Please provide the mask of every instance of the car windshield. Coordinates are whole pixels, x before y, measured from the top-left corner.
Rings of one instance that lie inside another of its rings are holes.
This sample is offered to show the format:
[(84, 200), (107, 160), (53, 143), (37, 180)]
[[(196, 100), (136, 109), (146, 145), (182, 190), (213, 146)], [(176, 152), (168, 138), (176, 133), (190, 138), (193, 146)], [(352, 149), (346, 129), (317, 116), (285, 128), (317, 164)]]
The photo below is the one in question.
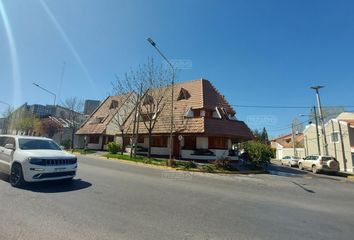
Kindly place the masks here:
[(59, 146), (54, 142), (50, 140), (38, 139), (19, 139), (19, 148), (23, 150), (61, 150)]

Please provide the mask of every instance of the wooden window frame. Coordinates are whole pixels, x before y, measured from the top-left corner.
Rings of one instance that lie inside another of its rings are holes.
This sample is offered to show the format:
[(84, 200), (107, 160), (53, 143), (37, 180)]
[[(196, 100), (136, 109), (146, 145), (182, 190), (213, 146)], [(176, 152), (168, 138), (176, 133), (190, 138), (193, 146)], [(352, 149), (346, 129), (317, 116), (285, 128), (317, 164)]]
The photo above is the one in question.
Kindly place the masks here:
[(151, 143), (151, 147), (168, 147), (168, 137), (166, 136), (152, 136)]
[(228, 138), (224, 137), (217, 137), (211, 136), (213, 137), (208, 137), (208, 149), (228, 149)]

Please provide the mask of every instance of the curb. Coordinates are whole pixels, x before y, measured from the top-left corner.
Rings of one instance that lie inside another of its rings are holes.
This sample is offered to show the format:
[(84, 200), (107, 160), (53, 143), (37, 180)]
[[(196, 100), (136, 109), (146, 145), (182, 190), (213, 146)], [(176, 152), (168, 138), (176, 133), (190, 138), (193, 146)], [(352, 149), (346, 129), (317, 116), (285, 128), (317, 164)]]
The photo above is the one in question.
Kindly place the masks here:
[(266, 171), (243, 171), (227, 172), (217, 171), (211, 172), (203, 171), (195, 169), (186, 169), (178, 168), (174, 170), (180, 171), (193, 172), (203, 173), (218, 174), (222, 174), (239, 175), (257, 174), (265, 174), (268, 172)]

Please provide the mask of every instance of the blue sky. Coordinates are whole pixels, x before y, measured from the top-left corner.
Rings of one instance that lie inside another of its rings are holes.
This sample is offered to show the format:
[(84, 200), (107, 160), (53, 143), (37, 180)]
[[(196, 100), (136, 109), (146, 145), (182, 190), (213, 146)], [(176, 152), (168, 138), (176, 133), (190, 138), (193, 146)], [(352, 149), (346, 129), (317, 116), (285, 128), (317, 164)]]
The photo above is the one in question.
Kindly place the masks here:
[[(205, 0), (146, 1), (90, 0), (0, 0), (0, 100), (17, 106), (25, 102), (31, 103), (50, 104), (54, 101), (52, 96), (33, 86), (31, 82), (36, 82), (58, 94), (61, 100), (74, 96), (84, 99), (104, 99), (111, 91), (111, 83), (114, 79), (114, 74), (121, 75), (152, 57), (157, 61), (162, 60), (145, 40), (150, 35), (170, 59), (186, 59), (192, 63), (191, 69), (180, 70), (178, 81), (182, 81), (200, 78), (207, 78), (224, 94), (231, 104), (240, 105), (263, 105), (310, 106), (315, 104), (315, 97), (309, 86), (318, 84), (327, 86), (321, 92), (323, 105), (354, 105), (354, 1), (328, 1), (240, 0), (209, 1)], [(288, 127), (293, 117), (298, 117), (300, 113), (307, 113), (308, 109), (277, 109), (239, 108), (235, 107), (239, 119), (247, 121), (251, 128), (260, 128), (264, 125), (273, 136), (290, 131)], [(64, 60), (66, 64), (62, 87), (60, 89), (60, 76)], [(6, 105), (0, 103), (0, 113), (5, 109)]]

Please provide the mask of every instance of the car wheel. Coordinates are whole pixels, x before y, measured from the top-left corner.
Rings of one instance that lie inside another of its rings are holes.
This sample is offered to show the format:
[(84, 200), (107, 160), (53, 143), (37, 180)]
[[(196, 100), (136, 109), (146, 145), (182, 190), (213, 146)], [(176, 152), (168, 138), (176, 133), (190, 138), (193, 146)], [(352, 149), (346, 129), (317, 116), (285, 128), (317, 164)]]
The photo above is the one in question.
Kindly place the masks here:
[(299, 163), (298, 166), (299, 169), (302, 170), (303, 170), (303, 168), (302, 163)]
[(317, 168), (314, 164), (312, 167), (312, 171), (315, 175), (317, 172)]
[(291, 168), (292, 166), (291, 162), (290, 161), (288, 166)]
[(24, 185), (25, 181), (23, 177), (23, 173), (21, 165), (16, 163), (17, 164), (13, 164), (13, 167), (12, 165), (9, 181), (10, 179), (10, 184), (14, 187), (19, 187), (23, 185)]

